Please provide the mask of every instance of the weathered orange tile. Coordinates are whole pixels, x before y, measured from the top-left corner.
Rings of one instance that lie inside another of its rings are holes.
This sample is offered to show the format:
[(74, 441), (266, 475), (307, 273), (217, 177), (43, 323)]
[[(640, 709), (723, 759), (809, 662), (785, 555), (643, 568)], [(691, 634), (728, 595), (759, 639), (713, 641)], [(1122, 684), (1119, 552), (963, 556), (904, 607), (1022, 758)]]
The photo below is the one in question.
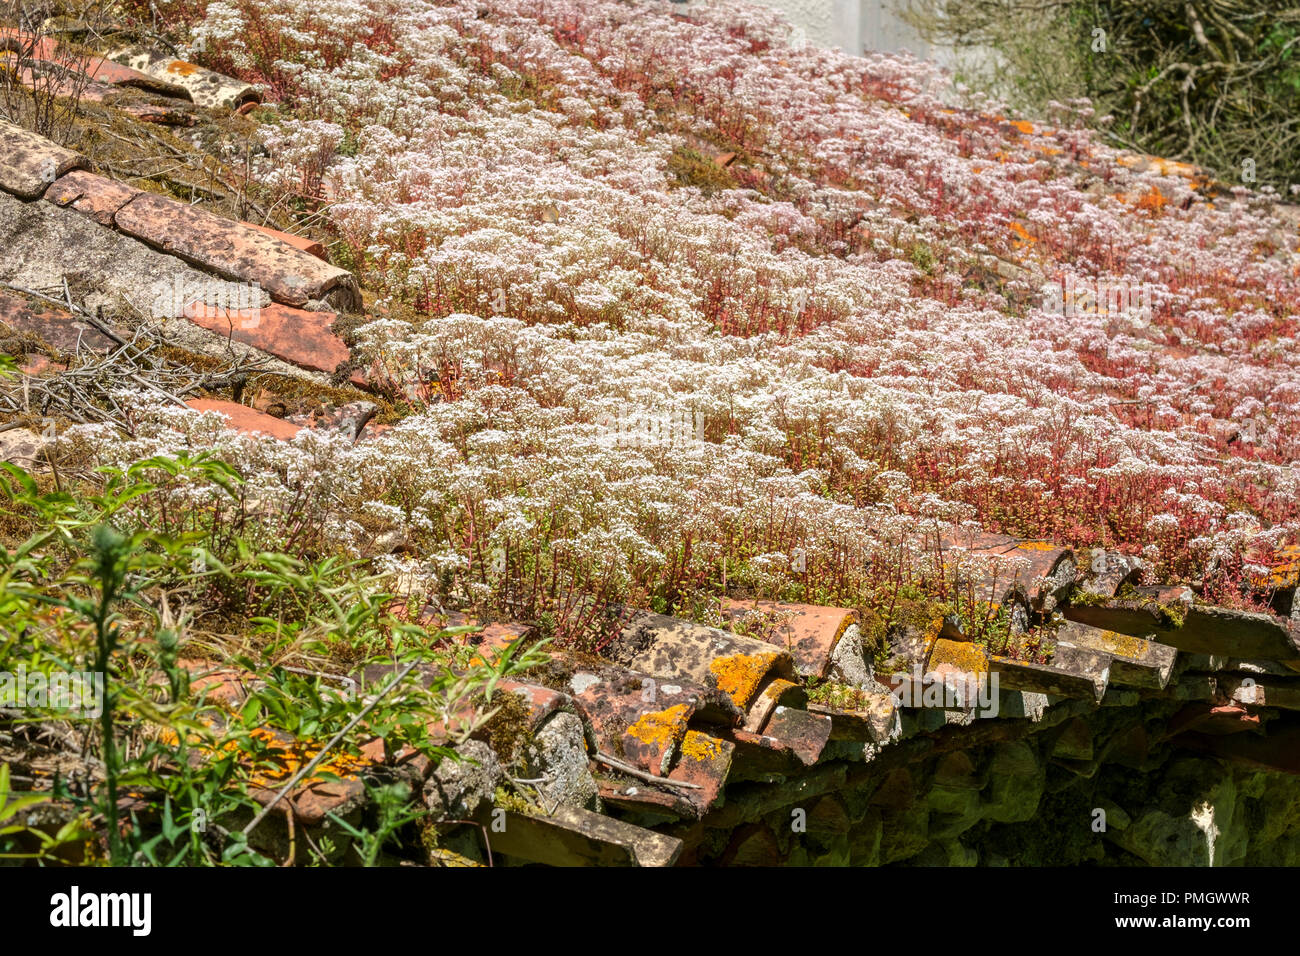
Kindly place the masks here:
[(59, 178), (45, 193), (45, 199), (63, 207), (72, 208), (89, 216), (102, 225), (113, 226), (115, 215), (120, 208), (142, 193), (140, 189), (82, 170), (76, 170)]
[(746, 626), (747, 632), (767, 642), (783, 647), (791, 653), (799, 674), (822, 678), (828, 672), (835, 647), (849, 626), (856, 622), (857, 614), (849, 609), (755, 600), (743, 601), (724, 599), (721, 612), (730, 620)]
[(191, 94), (183, 87), (107, 59), (92, 56), (85, 65), (84, 71), (87, 76), (99, 82), (121, 87), (132, 87), (165, 96), (191, 101)]
[(223, 276), (258, 283), (275, 300), (291, 306), (302, 306), (312, 299), (335, 298), (337, 307), (348, 309), (361, 307), (357, 285), (351, 274), (245, 224), (222, 218), (204, 209), (154, 194), (143, 194), (117, 213), (116, 226), (127, 234)]
[(105, 351), (114, 344), (110, 339), (88, 324), (79, 320), (71, 313), (49, 306), (30, 303), (25, 298), (0, 291), (0, 323), (15, 331), (30, 333), (37, 336), (47, 344), (64, 353), (72, 353), (82, 350)]
[(87, 168), (89, 164), (85, 156), (59, 146), (42, 136), (0, 119), (0, 188), (24, 200), (37, 199), (61, 176), (75, 169)]
[(314, 312), (272, 303), (259, 309), (234, 310), (195, 302), (185, 306), (184, 315), (198, 325), (239, 342), (249, 345), (296, 365), (332, 374), (340, 364), (350, 360), (350, 352), (344, 342), (329, 330), (337, 315), (332, 312)]
[(235, 402), (211, 399), (192, 399), (186, 402), (187, 406), (199, 412), (216, 411), (226, 416), (229, 428), (246, 433), (263, 433), (279, 439), (286, 440), (293, 438), (301, 429), (300, 427), (257, 411)]
[(287, 233), (267, 227), (244, 221), (244, 224), (266, 235), (287, 243), (322, 260), (326, 259), (324, 246), (319, 242), (303, 237)]

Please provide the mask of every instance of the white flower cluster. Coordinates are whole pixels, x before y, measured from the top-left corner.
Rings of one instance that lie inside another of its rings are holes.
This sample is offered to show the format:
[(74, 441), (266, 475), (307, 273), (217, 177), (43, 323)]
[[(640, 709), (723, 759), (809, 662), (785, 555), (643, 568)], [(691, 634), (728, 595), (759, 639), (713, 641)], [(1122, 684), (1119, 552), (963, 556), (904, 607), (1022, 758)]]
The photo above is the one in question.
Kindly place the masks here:
[[(844, 595), (860, 594), (893, 567), (923, 568), (934, 517), (1075, 543), (1147, 548), (1169, 573), (1198, 573), (1212, 556), (1293, 538), (1300, 529), (1300, 290), (1293, 236), (1260, 202), (1199, 202), (1184, 180), (1131, 170), (1085, 132), (1012, 123), (917, 60), (882, 55), (856, 58), (796, 44), (775, 14), (739, 3), (692, 4), (688, 18), (656, 0), (331, 0), (235, 0), (207, 6), (213, 30), (244, 24), (238, 51), (298, 117), (269, 132), (265, 184), (331, 200), (324, 213), (382, 308), (401, 304), (429, 317), (421, 326), (383, 318), (360, 330), (363, 355), (399, 394), (428, 397), (432, 381), (455, 388), (378, 440), (350, 449), (308, 438), (273, 451), (240, 448), (241, 464), (279, 476), (258, 492), (273, 500), (299, 481), (345, 544), (365, 551), (358, 521), (397, 526), (417, 544), (430, 574), (514, 600), (482, 556), (500, 548), (512, 581), (532, 575), (531, 591), (700, 585), (747, 572), (771, 588), (802, 586), (788, 559), (796, 548)], [(1064, 275), (1150, 292), (1150, 320), (1120, 323), (1105, 309), (1045, 310), (1039, 290)], [(619, 443), (599, 424), (631, 410), (655, 418), (685, 407), (703, 424), (677, 442)]]

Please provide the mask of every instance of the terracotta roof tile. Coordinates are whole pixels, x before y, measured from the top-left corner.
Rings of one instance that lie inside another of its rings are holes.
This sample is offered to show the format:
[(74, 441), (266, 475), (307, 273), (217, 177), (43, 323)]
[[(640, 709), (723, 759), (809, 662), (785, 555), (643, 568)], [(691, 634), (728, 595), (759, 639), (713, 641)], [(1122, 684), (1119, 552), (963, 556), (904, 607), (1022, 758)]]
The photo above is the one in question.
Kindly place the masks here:
[(776, 678), (769, 681), (751, 703), (741, 727), (748, 731), (761, 731), (766, 725), (773, 712), (780, 706), (788, 706), (803, 707), (807, 702), (807, 692), (801, 684), (781, 678)]
[(136, 47), (125, 47), (110, 53), (110, 58), (135, 70), (185, 89), (195, 103), (201, 107), (235, 109), (248, 102), (261, 102), (262, 95), (258, 87), (189, 62), (173, 58), (152, 50)]
[(786, 706), (778, 706), (762, 730), (764, 736), (773, 738), (788, 747), (804, 767), (815, 764), (829, 741), (832, 729), (832, 718), (826, 715)]
[(129, 67), (111, 60), (100, 57), (91, 57), (85, 64), (84, 74), (96, 81), (122, 87), (136, 88), (160, 95), (192, 102), (190, 91), (183, 86), (170, 81)]
[(849, 709), (831, 707), (816, 703), (808, 705), (810, 712), (825, 714), (831, 718), (831, 729), (830, 740), (849, 740), (884, 744), (896, 739), (902, 730), (897, 696), (887, 693), (867, 694), (867, 702), (862, 706)]
[(641, 687), (619, 688), (612, 684), (600, 683), (585, 687), (583, 692), (575, 695), (575, 700), (588, 716), (594, 729), (598, 745), (602, 751), (656, 776), (666, 775), (686, 733), (689, 721), (694, 712), (694, 701), (689, 699), (674, 703), (656, 700), (652, 703), (644, 697)]
[(1004, 689), (1026, 691), (1073, 698), (1090, 698), (1099, 702), (1105, 694), (1109, 681), (1110, 656), (1082, 648), (1060, 647), (1049, 665), (1029, 663), (995, 655), (990, 658), (990, 669), (998, 674), (1000, 687)]
[(974, 535), (955, 538), (946, 542), (946, 546), (963, 548), (974, 557), (988, 560), (991, 567), (981, 573), (975, 583), (979, 599), (999, 604), (1012, 598), (1013, 594), (1021, 593), (1035, 611), (1048, 614), (1075, 584), (1075, 561), (1072, 549), (1055, 546), (1049, 542), (1017, 539), (1001, 535)]
[(334, 298), (339, 308), (354, 308), (360, 305), (356, 284), (351, 274), (244, 224), (222, 218), (202, 208), (146, 192), (116, 212), (116, 226), (129, 235), (225, 277), (259, 284), (276, 301), (299, 308), (312, 299)]
[(337, 313), (309, 311), (275, 303), (251, 309), (231, 309), (194, 302), (185, 306), (184, 315), (199, 326), (243, 344), (252, 346), (298, 366), (333, 374), (339, 365), (350, 361), (351, 354), (346, 344), (329, 330), (337, 319)]
[(734, 783), (757, 780), (764, 781), (774, 776), (782, 777), (797, 773), (804, 765), (795, 753), (792, 742), (763, 734), (739, 729), (732, 729), (722, 733), (735, 746), (730, 781)]
[(191, 399), (185, 403), (191, 408), (200, 412), (216, 411), (228, 418), (227, 427), (245, 433), (260, 433), (284, 440), (293, 438), (301, 429), (300, 427), (234, 402), (212, 399)]
[(1106, 654), (1111, 657), (1110, 681), (1114, 684), (1146, 688), (1163, 689), (1170, 679), (1178, 654), (1176, 649), (1150, 640), (1091, 627), (1077, 622), (1068, 622), (1055, 633), (1057, 647), (1078, 647)]
[(660, 867), (673, 866), (682, 850), (682, 840), (586, 810), (562, 806), (549, 816), (507, 812), (503, 829), (492, 834), (493, 852), (500, 852), (528, 861), (556, 866), (629, 866)]
[(241, 223), (266, 235), (286, 243), (302, 251), (326, 261), (325, 248), (320, 242), (252, 223), (244, 221)]
[(1122, 633), (1152, 635), (1162, 643), (1182, 651), (1282, 661), (1300, 660), (1300, 627), (1294, 622), (1274, 614), (1195, 604), (1192, 593), (1186, 589), (1138, 588), (1133, 597), (1116, 598), (1104, 603), (1089, 603), (1065, 607), (1064, 614), (1068, 619)]
[(763, 641), (650, 612), (630, 612), (616, 642), (610, 649), (610, 655), (627, 666), (659, 678), (685, 679), (724, 690), (739, 708), (747, 709), (769, 680), (777, 677), (794, 678), (793, 660), (790, 654)]
[(45, 193), (44, 198), (62, 207), (74, 209), (87, 215), (102, 225), (113, 227), (115, 214), (127, 203), (142, 194), (142, 190), (83, 170), (76, 170), (58, 178)]
[(687, 730), (680, 745), (677, 760), (667, 776), (670, 780), (697, 785), (698, 789), (684, 790), (679, 796), (694, 806), (698, 815), (702, 815), (719, 800), (728, 778), (735, 748), (733, 742), (696, 730)]
[(84, 156), (55, 144), (47, 139), (4, 120), (0, 120), (0, 188), (24, 200), (38, 199), (56, 179), (72, 170), (86, 168), (90, 165)]
[(847, 609), (754, 600), (740, 601), (724, 599), (721, 612), (735, 625), (745, 627), (747, 633), (787, 650), (793, 658), (797, 672), (804, 677), (824, 677), (830, 669), (833, 651), (848, 628), (857, 622), (857, 612)]
[(108, 337), (70, 313), (42, 303), (33, 303), (20, 296), (0, 291), (0, 323), (13, 330), (36, 335), (47, 344), (64, 353), (71, 354), (83, 349), (93, 351), (105, 351), (115, 344)]

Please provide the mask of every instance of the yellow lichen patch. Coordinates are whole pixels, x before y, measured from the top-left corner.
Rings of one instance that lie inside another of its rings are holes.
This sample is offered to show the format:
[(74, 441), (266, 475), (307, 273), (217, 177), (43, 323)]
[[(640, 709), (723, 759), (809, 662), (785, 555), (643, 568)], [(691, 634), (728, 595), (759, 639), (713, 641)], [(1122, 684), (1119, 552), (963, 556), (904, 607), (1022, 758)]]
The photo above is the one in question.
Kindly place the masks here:
[(937, 639), (943, 628), (945, 623), (945, 616), (941, 614), (931, 616), (925, 628), (924, 637), (928, 647)]
[[(267, 728), (259, 727), (250, 730), (249, 735), (268, 744), (268, 752), (260, 756), (260, 760), (268, 763), (253, 769), (249, 776), (249, 783), (255, 786), (268, 787), (284, 782), (318, 755), (320, 751), (296, 742), (286, 744), (283, 738)], [(300, 782), (305, 785), (323, 781), (322, 774), (330, 774), (342, 779), (356, 779), (361, 771), (374, 763), (366, 758), (338, 752), (329, 757), (316, 767), (311, 775)], [(200, 753), (210, 757), (240, 752), (239, 741), (227, 740), (214, 747), (204, 745), (199, 734), (189, 733), (187, 742)], [(180, 737), (172, 728), (162, 728), (158, 739), (170, 746), (177, 746)], [(201, 722), (215, 730), (218, 725), (209, 717), (200, 715)], [(255, 756), (250, 753), (245, 756), (251, 760)]]
[(1102, 633), (1100, 641), (1106, 651), (1116, 656), (1132, 659), (1139, 659), (1145, 656), (1150, 650), (1150, 642), (1142, 638), (1107, 630)]
[(933, 670), (942, 664), (948, 664), (965, 673), (983, 674), (988, 671), (989, 661), (983, 649), (976, 644), (968, 642), (959, 642), (941, 638), (935, 641), (928, 660), (928, 669)]
[(706, 734), (695, 731), (688, 731), (682, 741), (681, 750), (683, 757), (693, 759), (700, 762), (710, 761), (718, 757), (721, 752), (720, 741)]
[(837, 645), (850, 625), (858, 623), (858, 616), (856, 612), (849, 612), (843, 616), (838, 626), (832, 642), (832, 648)]
[(743, 708), (748, 705), (763, 678), (780, 657), (779, 651), (770, 653), (738, 654), (717, 658), (710, 663), (710, 672), (716, 679), (718, 688), (727, 693), (737, 705)]
[(626, 734), (647, 745), (662, 751), (668, 749), (685, 734), (690, 708), (685, 704), (679, 704), (666, 709), (645, 714), (627, 729)]
[[(269, 786), (277, 782), (282, 783), (319, 755), (319, 751), (296, 743), (274, 755), (274, 759), (279, 765), (259, 769), (250, 776), (250, 783), (259, 786)], [(312, 775), (303, 779), (302, 784), (309, 784), (322, 781), (322, 774), (331, 774), (342, 779), (356, 779), (361, 771), (371, 763), (363, 758), (345, 754), (339, 754), (330, 757), (316, 767)], [(282, 746), (270, 732), (259, 733), (260, 728), (252, 732), (254, 736), (263, 736), (274, 746)]]

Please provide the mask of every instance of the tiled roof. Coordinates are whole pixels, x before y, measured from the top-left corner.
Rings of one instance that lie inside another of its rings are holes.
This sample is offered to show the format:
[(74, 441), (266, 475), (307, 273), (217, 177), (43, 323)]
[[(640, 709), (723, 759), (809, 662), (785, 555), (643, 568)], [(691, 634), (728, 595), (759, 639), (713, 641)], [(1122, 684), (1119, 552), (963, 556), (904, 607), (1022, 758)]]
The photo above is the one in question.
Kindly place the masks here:
[[(998, 788), (1018, 774), (1024, 755), (1005, 745), (1041, 737), (1043, 750), (1071, 773), (1094, 772), (1105, 754), (1140, 763), (1152, 746), (1181, 746), (1259, 767), (1300, 774), (1294, 730), (1269, 734), (1268, 722), (1280, 711), (1300, 711), (1300, 559), (1291, 551), (1261, 577), (1280, 614), (1207, 606), (1190, 587), (1134, 587), (1142, 569), (1134, 557), (1114, 552), (1078, 553), (1050, 542), (981, 534), (943, 540), (943, 550), (980, 558), (974, 580), (960, 582), (977, 600), (1012, 608), (1013, 627), (1064, 616), (1046, 664), (1008, 656), (972, 639), (957, 620), (942, 621), (934, 633), (900, 632), (873, 656), (855, 609), (743, 598), (720, 600), (712, 626), (636, 608), (617, 608), (619, 631), (599, 658), (562, 650), (522, 680), (503, 681), (497, 692), (517, 695), (526, 710), (527, 754), (493, 753), (482, 738), (462, 748), (478, 769), (472, 774), (372, 741), (361, 758), (340, 760), (295, 787), (287, 805), (297, 825), (320, 828), (330, 813), (353, 813), (364, 796), (363, 779), (382, 767), (401, 770), (451, 822), (466, 813), (483, 825), (499, 810), (507, 824), (480, 848), (473, 830), (450, 859), (490, 862), (494, 858), (549, 864), (672, 865), (679, 862), (767, 863), (790, 856), (788, 814), (803, 810), (809, 832), (843, 833), (870, 814), (925, 829), (914, 817), (924, 799), (937, 835), (973, 790), (992, 821), (1010, 815)], [(351, 362), (350, 349), (334, 330), (338, 313), (361, 306), (352, 275), (328, 263), (321, 244), (141, 190), (92, 171), (85, 157), (0, 122), (0, 189), (20, 200), (138, 241), (207, 275), (256, 284), (274, 301), (244, 310), (185, 302), (182, 315), (192, 323), (311, 371), (332, 373)], [(93, 96), (126, 110), (237, 109), (260, 101), (256, 88), (200, 67), (132, 48), (87, 63)], [(112, 339), (57, 307), (0, 292), (0, 323), (68, 352), (109, 348)], [(331, 410), (323, 421), (278, 418), (236, 402), (193, 398), (188, 407), (223, 414), (232, 428), (288, 440), (307, 427), (344, 429), (358, 438), (375, 408), (363, 402)], [(255, 675), (189, 662), (209, 692), (212, 721), (240, 700)], [(528, 762), (542, 810), (493, 807), (494, 787), (518, 758)], [(272, 741), (284, 764), (255, 793), (264, 802), (312, 754), (299, 742), (280, 734)], [(524, 624), (494, 621), (463, 641), (487, 658), (531, 630)], [(923, 850), (877, 832), (874, 844), (849, 846), (853, 861), (892, 862)], [(1133, 719), (1103, 741), (1086, 718), (1107, 709), (1132, 712)], [(1193, 167), (1166, 163), (1158, 168), (1209, 195), (1215, 185)], [(111, 99), (116, 86), (174, 99), (169, 106)], [(392, 668), (372, 667), (352, 676), (364, 695), (392, 675)], [(433, 628), (474, 622), (425, 608), (418, 617)], [(969, 753), (996, 746), (985, 782)], [(35, 455), (25, 435), (22, 443), (0, 443), (2, 454)], [(1134, 169), (1164, 162), (1131, 156)], [(715, 159), (724, 168), (737, 157), (726, 152)]]
[[(1262, 735), (1273, 713), (1300, 710), (1300, 620), (1190, 603), (1182, 627), (1131, 611), (1136, 601), (1095, 580), (1088, 564), (1059, 575), (1059, 550), (1032, 543), (1069, 619), (1056, 632), (1056, 652), (1046, 665), (1000, 658), (974, 642), (933, 635), (899, 635), (889, 668), (859, 661), (871, 677), (837, 697), (810, 701), (855, 616), (846, 609), (746, 600), (723, 601), (721, 612), (748, 635), (644, 611), (620, 609), (623, 630), (602, 659), (558, 650), (547, 665), (498, 688), (526, 704), (529, 737), (537, 740), (561, 719), (578, 722), (564, 745), (587, 785), (553, 791), (553, 802), (539, 810), (506, 809), (505, 837), (492, 840), (493, 858), (560, 865), (666, 865), (676, 862), (772, 863), (789, 855), (779, 821), (793, 807), (840, 833), (855, 810), (838, 793), (860, 788), (883, 814), (902, 814), (917, 798), (941, 802), (946, 788), (997, 786), (969, 775), (980, 747), (1002, 747), (1015, 740), (1050, 739), (1051, 760), (1088, 774), (1105, 755), (1122, 759), (1125, 746), (1141, 757), (1153, 746), (1181, 746), (1272, 770), (1300, 773), (1287, 746)], [(1119, 707), (1133, 715), (1129, 732), (1102, 744), (1087, 716)], [(293, 804), (305, 827), (333, 806), (348, 807), (356, 794), (345, 788), (316, 791), (308, 810)], [(496, 649), (529, 630), (521, 625), (492, 624), (474, 639)], [(901, 772), (913, 793), (895, 808), (888, 782)], [(358, 675), (363, 694), (392, 674), (383, 667)], [(491, 791), (480, 793), (474, 818), (487, 824), (494, 810)], [(428, 613), (422, 618), (432, 627), (473, 622), (463, 616)], [(561, 760), (553, 753), (529, 772), (542, 780)], [(1222, 735), (1251, 733), (1249, 748), (1226, 747)], [(953, 760), (964, 760), (969, 783), (943, 782), (954, 773)], [(488, 863), (487, 852), (464, 845), (466, 855)], [(1244, 647), (1263, 652), (1258, 660), (1240, 659)], [(1106, 619), (1104, 629), (1077, 619)], [(981, 698), (996, 675), (996, 693)]]
[[(92, 171), (86, 158), (30, 132), (0, 121), (0, 189), (29, 204), (39, 199), (83, 215), (90, 222), (123, 237), (136, 240), (215, 280), (243, 283), (272, 300), (248, 309), (204, 302), (200, 297), (174, 304), (186, 319), (226, 339), (239, 342), (309, 371), (331, 375), (352, 365), (351, 349), (334, 330), (340, 312), (360, 309), (361, 300), (355, 279), (349, 272), (329, 264), (321, 243), (261, 225), (227, 219), (198, 206), (148, 192)], [(60, 310), (13, 299), (8, 305), (12, 328), (39, 336), (48, 333), (48, 343), (69, 352), (76, 351), (77, 337), (66, 330), (81, 332), (74, 317)], [(95, 70), (111, 81), (189, 96), (182, 88), (168, 88), (157, 79), (104, 60)], [(83, 347), (102, 345), (94, 334), (79, 336)], [(365, 376), (355, 371), (347, 373), (353, 384), (365, 385)], [(140, 301), (135, 307), (146, 314), (151, 303)], [(10, 255), (21, 259), (23, 249), (15, 248)], [(64, 223), (60, 231), (76, 231)]]

